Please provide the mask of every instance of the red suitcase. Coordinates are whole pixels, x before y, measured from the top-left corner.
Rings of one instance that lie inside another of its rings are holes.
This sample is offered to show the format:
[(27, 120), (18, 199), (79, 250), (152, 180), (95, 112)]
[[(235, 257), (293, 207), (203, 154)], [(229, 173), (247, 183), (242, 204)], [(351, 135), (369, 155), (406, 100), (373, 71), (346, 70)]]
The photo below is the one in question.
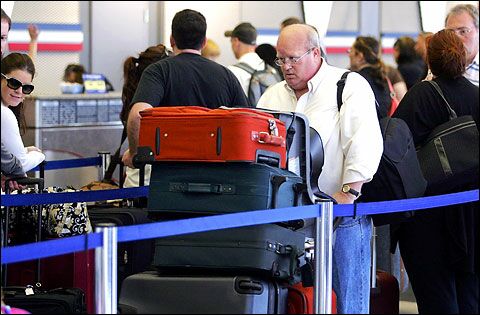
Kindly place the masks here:
[[(302, 283), (300, 282), (296, 284), (289, 287), (288, 286), (287, 306), (287, 314), (314, 314), (314, 286), (304, 287)], [(337, 314), (336, 309), (336, 294), (332, 289), (332, 303), (331, 314)]]
[(375, 288), (371, 288), (370, 299), (370, 314), (399, 314), (399, 285), (397, 279), (392, 275), (386, 272), (381, 270), (377, 270), (376, 275), (376, 279), (377, 285)]
[(178, 106), (176, 107), (163, 107), (151, 108), (140, 112), (141, 117), (139, 141), (139, 147), (149, 147), (153, 152), (154, 159), (158, 161), (191, 161), (214, 162), (230, 162), (239, 161), (258, 162), (286, 168), (286, 130), (284, 122), (265, 112), (253, 109), (239, 108), (225, 108), (211, 109), (195, 106)]

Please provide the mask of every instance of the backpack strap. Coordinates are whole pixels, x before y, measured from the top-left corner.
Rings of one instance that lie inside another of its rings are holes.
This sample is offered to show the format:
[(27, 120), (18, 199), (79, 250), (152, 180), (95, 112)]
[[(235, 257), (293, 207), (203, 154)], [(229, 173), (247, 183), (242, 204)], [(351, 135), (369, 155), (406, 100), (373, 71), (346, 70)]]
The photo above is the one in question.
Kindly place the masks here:
[(348, 75), (351, 71), (348, 71), (344, 73), (341, 78), (337, 83), (337, 103), (339, 112), (342, 105), (342, 95), (344, 88), (346, 79)]
[(233, 65), (247, 72), (251, 75), (253, 75), (253, 74), (256, 70), (246, 63), (242, 62)]

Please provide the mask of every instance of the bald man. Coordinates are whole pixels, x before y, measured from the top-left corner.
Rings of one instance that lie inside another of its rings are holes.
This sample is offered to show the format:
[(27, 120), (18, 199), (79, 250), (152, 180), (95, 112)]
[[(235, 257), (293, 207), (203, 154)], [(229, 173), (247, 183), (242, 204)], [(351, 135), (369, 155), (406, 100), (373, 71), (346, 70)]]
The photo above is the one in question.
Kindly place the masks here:
[[(285, 111), (295, 111), (307, 116), (311, 126), (317, 130), (323, 140), (325, 155), (324, 165), (318, 183), (321, 190), (336, 199), (338, 203), (351, 204), (359, 197), (363, 183), (371, 180), (378, 167), (383, 150), (383, 142), (376, 111), (374, 94), (368, 82), (360, 75), (353, 72), (348, 75), (342, 97), (342, 105), (340, 113), (337, 106), (337, 82), (347, 70), (329, 66), (321, 55), (318, 32), (311, 26), (304, 24), (293, 24), (282, 29), (277, 42), (277, 54), (276, 63), (281, 66), (285, 80), (270, 87), (260, 99), (257, 107)], [(333, 256), (333, 286), (337, 296), (337, 312), (346, 314), (353, 313), (369, 314), (370, 278), (370, 246), (372, 223), (368, 216), (342, 217), (340, 224), (334, 233)], [(313, 223), (306, 227), (306, 234), (313, 234)]]

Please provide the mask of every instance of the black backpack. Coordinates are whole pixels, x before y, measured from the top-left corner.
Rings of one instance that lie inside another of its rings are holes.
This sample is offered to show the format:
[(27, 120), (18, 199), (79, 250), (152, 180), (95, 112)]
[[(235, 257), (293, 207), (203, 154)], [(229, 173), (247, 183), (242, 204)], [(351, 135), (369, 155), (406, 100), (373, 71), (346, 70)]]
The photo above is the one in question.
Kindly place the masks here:
[(251, 75), (248, 91), (248, 99), (250, 104), (255, 108), (261, 96), (265, 91), (268, 87), (278, 82), (282, 81), (281, 76), (277, 73), (275, 69), (269, 65), (265, 63), (265, 68), (261, 70), (256, 70), (252, 68), (252, 67), (243, 62), (235, 64), (235, 66), (247, 72)]
[[(383, 138), (384, 149), (378, 169), (370, 182), (366, 183), (362, 186), (362, 194), (358, 201), (370, 202), (379, 201), (395, 200), (420, 197), (424, 194), (427, 184), (419, 164), (413, 138), (408, 126), (403, 120), (398, 118), (385, 117), (380, 120), (380, 126)], [(400, 212), (372, 215), (374, 225), (378, 226), (387, 224), (400, 223), (413, 216), (414, 211)], [(339, 112), (342, 104), (342, 94), (346, 78), (349, 72), (345, 72), (337, 83), (337, 103)]]

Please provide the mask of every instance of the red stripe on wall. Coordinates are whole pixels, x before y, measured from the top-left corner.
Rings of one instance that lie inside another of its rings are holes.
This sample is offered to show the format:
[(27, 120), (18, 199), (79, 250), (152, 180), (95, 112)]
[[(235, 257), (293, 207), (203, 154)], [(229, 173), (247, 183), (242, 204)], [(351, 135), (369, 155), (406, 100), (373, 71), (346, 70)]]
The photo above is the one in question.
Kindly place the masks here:
[(349, 47), (327, 47), (326, 49), (327, 55), (328, 53), (333, 54), (348, 54), (347, 49), (348, 51)]
[(393, 54), (394, 50), (393, 47), (391, 48), (383, 48), (382, 51), (384, 54)]
[[(76, 44), (71, 44), (51, 43), (38, 43), (37, 51), (80, 51), (84, 48), (82, 43)], [(28, 51), (29, 49), (29, 43), (9, 43), (9, 50), (12, 51)]]

